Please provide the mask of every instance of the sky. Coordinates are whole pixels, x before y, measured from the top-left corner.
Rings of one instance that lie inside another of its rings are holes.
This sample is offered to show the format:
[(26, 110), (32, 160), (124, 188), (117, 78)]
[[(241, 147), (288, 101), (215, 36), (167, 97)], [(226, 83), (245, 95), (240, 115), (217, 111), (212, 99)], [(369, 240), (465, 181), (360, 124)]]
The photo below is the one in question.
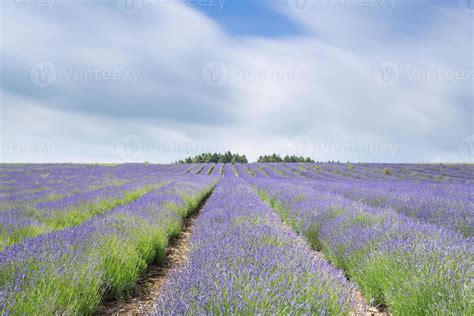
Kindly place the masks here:
[(140, 162), (167, 163), (203, 152), (222, 152), (228, 150), (246, 154), (251, 161), (264, 154), (274, 153), (310, 156), (318, 161), (387, 162), (474, 162), (474, 77), (473, 73), (474, 29), (474, 0), (143, 0), (74, 1), (56, 0), (0, 0), (0, 79), (1, 85), (0, 162)]

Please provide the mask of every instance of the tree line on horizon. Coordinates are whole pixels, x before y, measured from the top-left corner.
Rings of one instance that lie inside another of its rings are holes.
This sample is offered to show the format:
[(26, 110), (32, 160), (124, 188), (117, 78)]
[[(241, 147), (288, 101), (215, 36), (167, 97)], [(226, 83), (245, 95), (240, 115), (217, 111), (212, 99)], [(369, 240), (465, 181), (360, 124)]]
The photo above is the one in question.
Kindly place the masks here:
[[(248, 163), (248, 159), (246, 158), (245, 154), (241, 155), (237, 153), (233, 153), (229, 151), (222, 153), (203, 153), (192, 157), (188, 157), (182, 160), (177, 161), (177, 163), (185, 164), (190, 163)], [(315, 161), (309, 157), (298, 156), (294, 155), (287, 155), (282, 158), (279, 154), (274, 153), (271, 155), (263, 155), (258, 158), (257, 162), (262, 163), (266, 162), (275, 163), (297, 162), (301, 162), (314, 163)]]
[(300, 156), (292, 155), (286, 155), (282, 158), (279, 154), (275, 154), (260, 156), (257, 161), (257, 162), (262, 163), (268, 162), (275, 163), (282, 163), (301, 162), (312, 163), (316, 162), (312, 159), (313, 158)]
[(183, 160), (179, 160), (178, 163), (233, 163), (231, 164), (238, 163), (247, 163), (248, 161), (245, 155), (241, 155), (237, 153), (233, 153), (228, 151), (223, 154), (221, 153), (205, 153), (197, 155), (193, 157), (188, 157)]

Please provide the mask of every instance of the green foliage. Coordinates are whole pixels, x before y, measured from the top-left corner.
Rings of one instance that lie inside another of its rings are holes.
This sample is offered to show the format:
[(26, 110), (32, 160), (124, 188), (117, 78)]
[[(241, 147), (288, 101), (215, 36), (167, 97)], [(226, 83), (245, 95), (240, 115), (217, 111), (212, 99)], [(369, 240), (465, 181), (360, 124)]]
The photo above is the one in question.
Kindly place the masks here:
[[(32, 258), (24, 263), (28, 268), (29, 273), (34, 275), (41, 271), (41, 277), (36, 279), (35, 282), (27, 282), (23, 284), (17, 294), (14, 310), (9, 312), (13, 315), (54, 315), (58, 314), (71, 315), (79, 314), (84, 315), (92, 314), (93, 310), (99, 303), (101, 299), (101, 291), (100, 289), (102, 277), (101, 271), (97, 270), (96, 257), (92, 253), (90, 258), (77, 258), (81, 262), (73, 267), (66, 266), (63, 264), (71, 259), (71, 253), (65, 253), (57, 259), (57, 263), (53, 266), (49, 266)], [(16, 268), (14, 264), (4, 266), (0, 273), (0, 283), (4, 283), (9, 281), (10, 276), (15, 274)], [(62, 274), (57, 272), (61, 267), (64, 269)], [(69, 273), (71, 268), (75, 269), (73, 274)]]
[[(197, 155), (193, 157), (188, 157), (183, 160), (179, 160), (177, 163), (238, 163), (249, 163), (245, 155), (235, 154), (229, 151), (228, 151), (223, 154), (219, 153), (205, 153)], [(256, 162), (284, 162), (293, 163), (297, 162), (306, 163), (312, 163), (316, 162), (312, 159), (313, 158), (293, 155), (287, 155), (282, 158), (279, 154), (275, 154), (260, 156)]]
[(6, 246), (10, 246), (21, 241), (26, 238), (31, 237), (47, 232), (51, 231), (50, 227), (44, 226), (37, 226), (29, 225), (12, 231), (4, 230), (0, 228), (0, 251), (2, 251)]
[(298, 156), (294, 155), (289, 156), (289, 155), (284, 156), (283, 158), (278, 154), (273, 153), (272, 155), (268, 155), (260, 156), (256, 162), (263, 163), (269, 162), (274, 163), (279, 163), (283, 162), (287, 163), (292, 162), (299, 162), (314, 163), (313, 159), (309, 157)]
[(315, 224), (306, 231), (304, 233), (305, 238), (307, 239), (312, 248), (318, 251), (322, 251), (322, 246), (321, 242), (319, 238), (319, 225)]
[(384, 168), (383, 171), (386, 176), (391, 176), (393, 173), (393, 169), (391, 168)]
[[(207, 188), (198, 194), (191, 196), (181, 195), (182, 201), (175, 203), (165, 203), (152, 212), (168, 211), (175, 214), (171, 221), (158, 221), (151, 223), (130, 214), (115, 214), (110, 217), (110, 224), (115, 231), (111, 234), (103, 234), (99, 232), (93, 237), (94, 243), (82, 245), (87, 256), (75, 257), (75, 251), (65, 251), (55, 262), (47, 262), (33, 258), (24, 263), (28, 266), (26, 279), (34, 279), (34, 282), (25, 282), (16, 294), (14, 308), (7, 314), (18, 315), (91, 315), (101, 300), (105, 297), (123, 298), (134, 287), (139, 276), (150, 263), (154, 262), (160, 265), (164, 263), (169, 239), (175, 237), (181, 232), (183, 219), (195, 211), (203, 199), (209, 195), (214, 187), (214, 185)], [(0, 283), (5, 284), (16, 274), (16, 268), (14, 264), (6, 265), (0, 270)], [(130, 193), (124, 198), (123, 203), (135, 198), (136, 194)], [(64, 247), (77, 247), (71, 244)]]
[(32, 206), (28, 206), (25, 210), (25, 215), (41, 223), (41, 225), (36, 225), (26, 226), (13, 231), (8, 231), (4, 230), (0, 226), (0, 252), (6, 246), (10, 246), (27, 238), (33, 237), (43, 233), (64, 229), (68, 227), (76, 226), (93, 217), (104, 213), (116, 207), (130, 203), (138, 199), (146, 193), (164, 184), (156, 184), (158, 185), (144, 187), (133, 191), (124, 192), (122, 196), (111, 199), (102, 199), (78, 205), (65, 210), (51, 210), (45, 215), (41, 210), (37, 209)]
[[(307, 226), (293, 219), (299, 217), (280, 202), (277, 197), (272, 197), (266, 192), (260, 190), (259, 194), (262, 199), (268, 202), (284, 221), (297, 231), (301, 231), (308, 242), (314, 249), (322, 252), (327, 260), (339, 269), (343, 270), (348, 278), (358, 285), (362, 293), (373, 305), (382, 304), (388, 306), (392, 315), (474, 315), (474, 307), (471, 303), (473, 290), (471, 286), (453, 286), (458, 280), (462, 280), (467, 276), (460, 274), (466, 270), (458, 268), (462, 264), (470, 264), (461, 252), (454, 257), (446, 256), (438, 251), (426, 251), (425, 247), (426, 243), (421, 242), (410, 244), (409, 251), (405, 249), (381, 250), (382, 240), (378, 239), (367, 240), (364, 246), (349, 250), (347, 243), (336, 245), (328, 243), (338, 235), (344, 236), (349, 229), (355, 225), (367, 228), (375, 226), (380, 227), (386, 220), (383, 215), (376, 215), (368, 213), (351, 214), (347, 209), (339, 208), (332, 208), (319, 215), (317, 223)], [(346, 224), (339, 224), (338, 231), (328, 232), (334, 236), (322, 240), (320, 234), (320, 229), (343, 214), (350, 215)]]
[(237, 153), (232, 153), (228, 151), (223, 154), (219, 153), (205, 153), (197, 155), (193, 157), (188, 157), (183, 160), (178, 161), (178, 163), (233, 163), (231, 164), (238, 163), (247, 163), (248, 161), (245, 155), (241, 155)]

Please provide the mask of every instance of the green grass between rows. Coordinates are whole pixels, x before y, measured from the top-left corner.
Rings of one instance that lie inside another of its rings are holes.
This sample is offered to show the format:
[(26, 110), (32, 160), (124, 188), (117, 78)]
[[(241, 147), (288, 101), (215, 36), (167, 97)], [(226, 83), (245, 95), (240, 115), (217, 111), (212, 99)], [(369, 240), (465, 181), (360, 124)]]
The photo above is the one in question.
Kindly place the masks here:
[(93, 217), (105, 213), (113, 208), (133, 202), (148, 192), (163, 185), (162, 183), (155, 185), (148, 186), (132, 191), (124, 192), (122, 196), (116, 198), (100, 199), (75, 206), (65, 210), (49, 210), (46, 212), (33, 207), (28, 207), (25, 211), (26, 216), (40, 223), (34, 226), (26, 226), (12, 231), (0, 228), (0, 252), (7, 246), (10, 246), (23, 240), (32, 237), (45, 233), (64, 229), (64, 228), (76, 226)]
[[(329, 246), (329, 240), (320, 239), (319, 227), (350, 211), (342, 208), (332, 208), (319, 216), (319, 222), (303, 230), (303, 222), (299, 221), (283, 204), (263, 190), (257, 190), (261, 198), (272, 206), (276, 213), (297, 232), (305, 236), (308, 242), (314, 249), (323, 253), (326, 259), (344, 272), (350, 280), (357, 284), (364, 295), (373, 304), (385, 304), (393, 315), (474, 315), (473, 292), (473, 286), (461, 281), (470, 276), (462, 275), (459, 265), (468, 262), (460, 253), (458, 258), (441, 258), (441, 254), (433, 253), (426, 253), (421, 242), (413, 245), (411, 252), (401, 251), (393, 251), (389, 254), (379, 250), (378, 241), (374, 240), (347, 255), (346, 246), (342, 245), (335, 247)], [(375, 216), (368, 214), (360, 214), (353, 217), (350, 222), (340, 226), (338, 232), (332, 232), (335, 239), (338, 235), (343, 236), (346, 230), (352, 225), (360, 225), (370, 227), (375, 223), (382, 224), (385, 219), (381, 216)]]
[[(168, 209), (179, 215), (164, 223), (155, 224), (147, 222), (136, 216), (117, 214), (111, 216), (111, 222), (117, 230), (117, 234), (102, 234), (98, 232), (94, 239), (94, 244), (84, 246), (89, 247), (87, 251), (88, 257), (75, 258), (67, 252), (54, 262), (41, 262), (32, 258), (27, 264), (29, 273), (24, 277), (32, 281), (25, 284), (16, 295), (15, 302), (7, 314), (16, 315), (34, 315), (70, 314), (75, 315), (92, 314), (104, 296), (122, 298), (134, 287), (139, 276), (150, 263), (163, 264), (169, 239), (178, 236), (182, 229), (183, 219), (196, 211), (199, 205), (213, 190), (213, 185), (194, 197), (182, 195), (184, 203), (179, 205), (170, 203), (165, 205)], [(5, 284), (15, 275), (16, 267), (12, 265), (0, 271), (0, 283)], [(128, 200), (137, 195), (127, 195)]]

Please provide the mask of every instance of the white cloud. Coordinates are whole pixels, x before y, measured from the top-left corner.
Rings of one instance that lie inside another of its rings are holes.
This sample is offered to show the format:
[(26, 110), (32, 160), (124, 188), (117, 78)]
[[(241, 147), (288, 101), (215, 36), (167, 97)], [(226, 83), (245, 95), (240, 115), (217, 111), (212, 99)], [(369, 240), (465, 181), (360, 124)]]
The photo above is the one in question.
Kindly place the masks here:
[[(59, 3), (48, 12), (33, 9), (7, 8), (3, 14), (3, 25), (14, 32), (2, 31), (2, 68), (6, 69), (1, 90), (9, 97), (3, 98), (2, 133), (4, 143), (55, 143), (55, 154), (50, 157), (27, 156), (19, 153), (2, 157), (6, 161), (121, 161), (116, 152), (117, 141), (128, 135), (137, 135), (145, 148), (136, 161), (170, 162), (201, 149), (237, 150), (254, 159), (261, 154), (272, 152), (285, 153), (294, 137), (304, 134), (314, 140), (317, 160), (406, 161), (460, 161), (457, 151), (459, 140), (472, 133), (472, 80), (449, 80), (438, 78), (431, 80), (410, 79), (408, 73), (414, 69), (425, 71), (441, 68), (448, 70), (472, 70), (472, 38), (472, 19), (455, 7), (439, 9), (437, 22), (415, 35), (394, 31), (385, 18), (390, 12), (369, 15), (367, 10), (325, 6), (308, 14), (296, 15), (281, 6), (276, 8), (311, 30), (303, 35), (282, 38), (236, 37), (225, 33), (218, 24), (191, 8), (179, 5), (146, 6), (136, 15), (126, 15), (113, 7)], [(100, 69), (135, 70), (140, 76), (136, 83), (119, 80), (70, 80), (61, 71), (69, 67), (81, 70)], [(29, 67), (39, 60), (51, 60), (58, 68), (58, 78), (53, 87), (42, 89), (34, 86), (29, 77)], [(359, 145), (397, 145), (397, 151), (391, 154), (331, 151), (321, 150), (320, 144), (346, 145), (354, 142)], [(401, 71), (393, 88), (383, 88), (374, 77), (374, 66), (385, 60), (395, 61)], [(209, 87), (202, 75), (203, 66), (214, 61), (223, 62), (228, 73), (227, 81), (219, 88)], [(176, 146), (171, 149), (158, 149), (159, 145)]]

